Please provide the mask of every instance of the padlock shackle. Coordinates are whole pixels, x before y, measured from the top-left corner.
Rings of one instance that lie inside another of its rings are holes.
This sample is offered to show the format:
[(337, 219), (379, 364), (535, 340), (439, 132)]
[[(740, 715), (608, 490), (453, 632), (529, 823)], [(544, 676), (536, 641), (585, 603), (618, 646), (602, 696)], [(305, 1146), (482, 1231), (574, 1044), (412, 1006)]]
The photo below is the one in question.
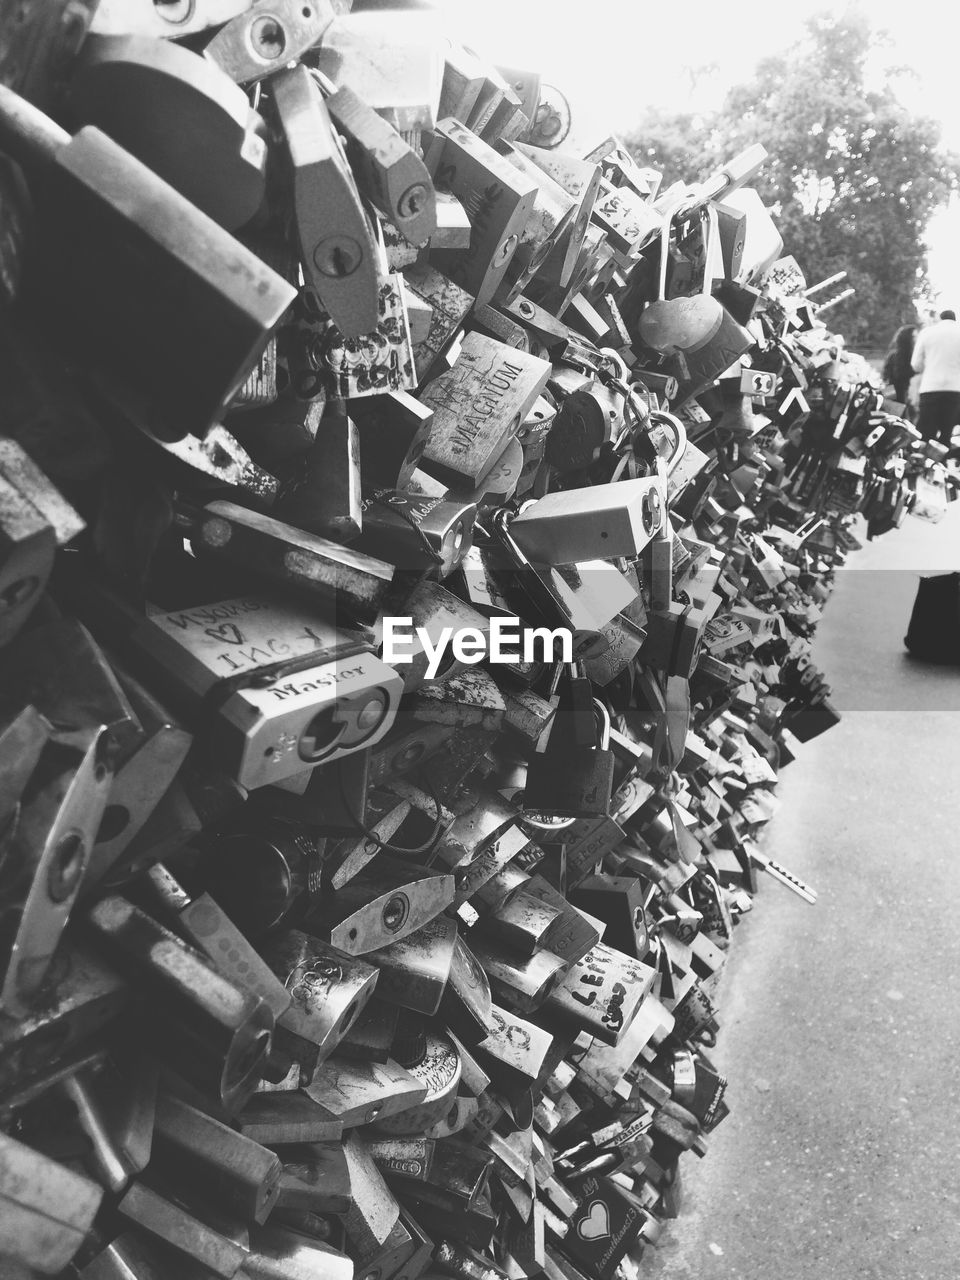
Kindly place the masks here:
[(687, 189), (682, 198), (671, 203), (664, 212), (661, 228), (660, 239), (660, 254), (657, 301), (666, 301), (666, 276), (672, 226), (674, 218), (689, 198), (691, 189)]
[(681, 207), (678, 215), (682, 218), (689, 217), (700, 207), (710, 202), (719, 200), (742, 186), (754, 176), (768, 157), (768, 151), (762, 144), (756, 143), (749, 146), (693, 188), (689, 202)]
[[(711, 202), (701, 205), (693, 205), (693, 212), (699, 207), (701, 222), (706, 221), (708, 229), (704, 236), (704, 263), (703, 280), (700, 292), (705, 296), (712, 296), (712, 283), (709, 271), (710, 249), (718, 233), (718, 218), (715, 206)], [(669, 206), (665, 214), (661, 230), (660, 256), (658, 290), (658, 301), (666, 301), (666, 272), (669, 253), (670, 235), (674, 219), (680, 213), (689, 193), (683, 199)]]
[(60, 150), (71, 141), (71, 135), (52, 119), (28, 101), (6, 86), (0, 84), (0, 147), (17, 162), (30, 166), (40, 160), (49, 162), (55, 160)]
[(680, 462), (684, 455), (687, 443), (687, 435), (685, 427), (681, 420), (674, 415), (662, 410), (651, 410), (649, 414), (649, 421), (651, 425), (659, 425), (668, 427), (673, 433), (675, 439), (673, 451), (666, 464), (666, 474), (669, 476)]

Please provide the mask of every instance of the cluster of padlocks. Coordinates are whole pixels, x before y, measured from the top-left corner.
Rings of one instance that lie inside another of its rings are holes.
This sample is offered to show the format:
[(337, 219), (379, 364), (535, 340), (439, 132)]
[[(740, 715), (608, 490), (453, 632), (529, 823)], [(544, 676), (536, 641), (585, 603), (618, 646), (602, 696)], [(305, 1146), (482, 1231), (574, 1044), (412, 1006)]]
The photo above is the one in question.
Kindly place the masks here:
[(915, 432), (827, 327), (751, 182), (766, 153), (757, 147), (697, 184), (667, 187), (612, 138), (585, 154), (566, 148), (564, 100), (535, 74), (491, 66), (443, 36), (431, 13), (350, 8), (350, 0), (58, 1), (5, 18), (0, 35), (0, 289), (3, 293), (0, 502), (0, 1272), (104, 1280), (417, 1280), (631, 1280), (679, 1198), (678, 1164), (726, 1115), (725, 1081), (713, 1064), (718, 973), (763, 871), (811, 903), (816, 893), (761, 847), (781, 764), (838, 718), (808, 647), (858, 510), (878, 533), (902, 520)]

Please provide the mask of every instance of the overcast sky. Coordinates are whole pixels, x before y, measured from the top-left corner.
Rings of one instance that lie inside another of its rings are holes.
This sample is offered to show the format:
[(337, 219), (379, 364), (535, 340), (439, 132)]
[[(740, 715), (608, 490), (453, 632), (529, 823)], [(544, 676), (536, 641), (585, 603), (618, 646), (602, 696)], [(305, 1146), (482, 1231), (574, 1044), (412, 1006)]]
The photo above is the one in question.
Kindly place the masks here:
[[(574, 111), (575, 139), (586, 147), (612, 132), (627, 131), (648, 104), (710, 108), (730, 85), (746, 79), (759, 58), (788, 49), (796, 40), (806, 14), (825, 8), (842, 13), (847, 4), (783, 3), (772, 0), (737, 0), (733, 4), (710, 0), (675, 0), (657, 5), (650, 0), (436, 0), (446, 31), (497, 63), (539, 70), (567, 94)], [(917, 76), (898, 80), (900, 96), (906, 105), (941, 121), (945, 142), (960, 152), (960, 6), (939, 0), (870, 0), (867, 7), (875, 26), (888, 29), (894, 42), (885, 56), (892, 65), (908, 65)], [(935, 219), (930, 231), (931, 275), (944, 305), (960, 305), (960, 203)], [(687, 68), (716, 65), (714, 75), (700, 78), (694, 99)], [(765, 145), (773, 152), (777, 141), (771, 137)]]

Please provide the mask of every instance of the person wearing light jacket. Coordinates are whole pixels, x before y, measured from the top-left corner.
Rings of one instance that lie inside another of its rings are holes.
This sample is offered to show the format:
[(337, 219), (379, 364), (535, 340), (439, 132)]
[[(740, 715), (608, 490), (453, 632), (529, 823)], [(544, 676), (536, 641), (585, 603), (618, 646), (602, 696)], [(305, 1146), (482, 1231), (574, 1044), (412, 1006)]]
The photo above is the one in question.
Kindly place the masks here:
[(960, 330), (954, 310), (944, 310), (937, 321), (922, 329), (917, 337), (912, 358), (913, 371), (920, 374), (918, 430), (925, 439), (939, 441), (949, 447), (954, 426), (960, 423)]

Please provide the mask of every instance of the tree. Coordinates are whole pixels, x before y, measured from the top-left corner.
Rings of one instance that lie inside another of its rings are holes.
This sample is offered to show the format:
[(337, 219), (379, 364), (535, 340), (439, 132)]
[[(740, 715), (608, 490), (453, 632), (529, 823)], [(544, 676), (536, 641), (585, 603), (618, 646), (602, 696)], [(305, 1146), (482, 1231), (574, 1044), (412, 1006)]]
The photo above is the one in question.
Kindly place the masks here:
[(903, 69), (891, 69), (879, 88), (872, 85), (874, 55), (890, 42), (857, 8), (840, 15), (819, 12), (808, 19), (803, 42), (789, 52), (762, 60), (751, 80), (730, 90), (721, 108), (710, 117), (651, 112), (625, 140), (642, 162), (665, 168), (665, 181), (694, 179), (752, 142), (762, 142), (771, 154), (756, 180), (757, 189), (772, 209), (789, 253), (797, 258), (811, 285), (843, 269), (857, 294), (830, 312), (830, 322), (854, 344), (885, 345), (895, 328), (915, 318), (916, 304), (928, 294), (924, 237), (930, 217), (960, 185), (960, 158), (942, 150), (939, 125), (931, 119), (909, 113), (897, 99), (896, 82)]

